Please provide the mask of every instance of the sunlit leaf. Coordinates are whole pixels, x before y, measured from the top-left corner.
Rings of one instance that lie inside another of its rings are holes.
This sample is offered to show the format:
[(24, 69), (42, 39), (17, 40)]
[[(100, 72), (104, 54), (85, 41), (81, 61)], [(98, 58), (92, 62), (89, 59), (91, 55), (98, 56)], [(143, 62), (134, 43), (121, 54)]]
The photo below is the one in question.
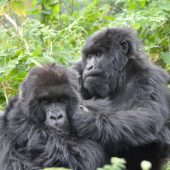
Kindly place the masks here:
[(160, 56), (166, 64), (170, 64), (170, 52), (162, 52)]
[(10, 5), (11, 7), (14, 11), (14, 12), (20, 16), (24, 16), (25, 18), (26, 14), (25, 7), (23, 2), (21, 1), (11, 1)]

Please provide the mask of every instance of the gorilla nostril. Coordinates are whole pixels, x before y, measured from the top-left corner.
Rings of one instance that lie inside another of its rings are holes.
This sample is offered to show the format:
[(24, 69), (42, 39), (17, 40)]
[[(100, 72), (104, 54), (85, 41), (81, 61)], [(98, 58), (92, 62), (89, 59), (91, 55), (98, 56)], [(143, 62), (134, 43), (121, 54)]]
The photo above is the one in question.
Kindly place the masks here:
[(93, 66), (89, 66), (88, 68), (87, 66), (87, 70), (89, 70), (93, 69)]
[(52, 116), (50, 116), (50, 119), (56, 120), (56, 117)]
[(57, 119), (61, 119), (63, 116), (61, 114), (57, 116)]

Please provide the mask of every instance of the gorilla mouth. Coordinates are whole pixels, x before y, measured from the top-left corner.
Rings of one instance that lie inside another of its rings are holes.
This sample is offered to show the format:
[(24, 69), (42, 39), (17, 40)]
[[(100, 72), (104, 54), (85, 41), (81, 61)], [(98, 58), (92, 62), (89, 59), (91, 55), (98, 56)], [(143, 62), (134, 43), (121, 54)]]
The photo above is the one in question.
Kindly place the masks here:
[(86, 70), (83, 74), (83, 78), (84, 80), (88, 77), (96, 77), (103, 76), (103, 73), (101, 69), (94, 69), (96, 70), (87, 71), (86, 73)]

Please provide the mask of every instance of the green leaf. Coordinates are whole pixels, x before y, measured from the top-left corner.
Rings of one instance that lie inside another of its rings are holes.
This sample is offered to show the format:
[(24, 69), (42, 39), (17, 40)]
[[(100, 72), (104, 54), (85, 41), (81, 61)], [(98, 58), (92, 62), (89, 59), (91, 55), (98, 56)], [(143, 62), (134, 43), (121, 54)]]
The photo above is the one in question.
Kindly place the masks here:
[(13, 7), (14, 12), (20, 16), (26, 16), (26, 13), (24, 3), (21, 1), (12, 1), (11, 4), (12, 9)]
[(46, 168), (43, 170), (68, 170), (70, 169), (62, 168)]
[(170, 52), (163, 52), (165, 53), (162, 52), (160, 56), (162, 59), (166, 64), (170, 64)]
[(51, 15), (52, 13), (52, 11), (50, 10), (43, 10), (42, 13), (47, 15)]

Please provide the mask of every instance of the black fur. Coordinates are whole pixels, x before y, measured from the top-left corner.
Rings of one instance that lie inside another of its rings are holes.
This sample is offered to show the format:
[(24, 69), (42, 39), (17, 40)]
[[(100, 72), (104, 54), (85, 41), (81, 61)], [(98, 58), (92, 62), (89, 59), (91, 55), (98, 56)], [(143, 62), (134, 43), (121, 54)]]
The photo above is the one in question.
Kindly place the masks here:
[[(145, 55), (140, 42), (135, 34), (131, 29), (121, 28), (113, 28), (99, 31), (90, 37), (83, 48), (83, 60), (77, 64), (75, 68), (79, 71), (82, 96), (86, 99), (94, 99), (85, 101), (84, 104), (88, 109), (87, 113), (75, 115), (75, 125), (80, 136), (89, 138), (102, 144), (106, 149), (108, 158), (115, 156), (126, 158), (128, 170), (136, 170), (140, 169), (140, 162), (143, 160), (149, 160), (152, 164), (152, 170), (159, 170), (163, 161), (167, 156), (170, 140), (170, 132), (166, 124), (170, 117), (170, 110), (168, 100), (168, 91), (167, 87), (169, 76), (164, 70), (159, 67), (152, 64)], [(85, 71), (90, 56), (99, 56), (99, 63), (93, 67), (91, 75), (86, 79), (84, 77)], [(100, 70), (101, 74), (95, 73), (96, 70)], [(100, 52), (100, 55), (95, 55)]]
[(44, 95), (51, 97), (61, 96), (64, 94), (68, 96), (67, 113), (69, 119), (70, 127), (72, 123), (72, 115), (79, 110), (79, 97), (77, 93), (77, 75), (73, 70), (67, 69), (61, 66), (51, 65), (46, 65), (42, 67), (33, 68), (30, 72), (27, 78), (22, 85), (20, 95), (12, 100), (6, 110), (4, 116), (0, 118), (0, 167), (4, 170), (29, 170), (38, 169), (46, 167), (65, 167), (77, 170), (94, 170), (102, 164), (104, 160), (104, 154), (102, 148), (97, 143), (87, 139), (79, 139), (71, 133), (74, 131), (70, 129), (58, 129), (47, 126), (44, 122), (46, 118), (45, 113), (39, 102), (39, 98)]

